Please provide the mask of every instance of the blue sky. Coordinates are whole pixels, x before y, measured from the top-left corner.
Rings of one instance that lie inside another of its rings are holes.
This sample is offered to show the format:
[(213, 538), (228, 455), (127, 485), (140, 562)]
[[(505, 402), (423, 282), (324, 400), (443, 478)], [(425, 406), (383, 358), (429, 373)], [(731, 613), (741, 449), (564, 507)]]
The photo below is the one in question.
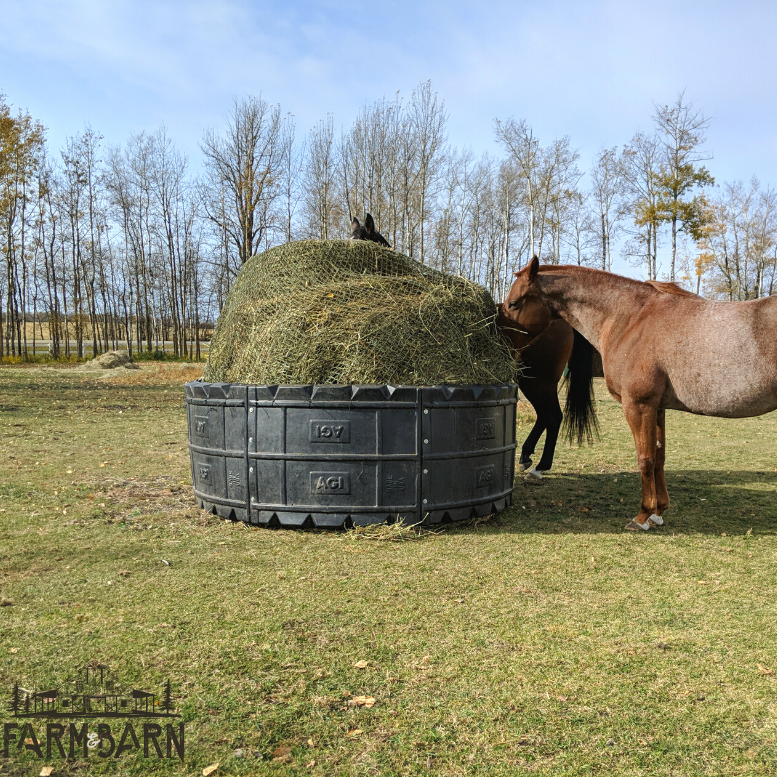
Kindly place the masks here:
[(777, 4), (766, 2), (573, 2), (566, 0), (478, 4), (470, 1), (369, 3), (226, 0), (175, 2), (136, 0), (0, 0), (0, 89), (14, 106), (24, 108), (45, 124), (54, 150), (88, 123), (111, 143), (123, 143), (130, 133), (166, 126), (175, 143), (199, 166), (198, 143), (206, 127), (219, 128), (234, 96), (256, 93), (294, 115), (301, 132), (331, 111), (336, 127), (349, 125), (361, 105), (399, 92), (407, 96), (418, 83), (429, 78), (450, 110), (449, 138), (456, 145), (497, 153), (492, 130), (494, 117), (526, 118), (542, 141), (569, 134), (586, 168), (599, 147), (626, 143), (637, 129), (649, 129), (653, 102), (671, 102), (683, 88), (687, 97), (713, 117), (706, 144), (715, 157), (708, 165), (719, 181), (758, 177), (765, 183), (777, 183), (777, 74), (774, 60)]

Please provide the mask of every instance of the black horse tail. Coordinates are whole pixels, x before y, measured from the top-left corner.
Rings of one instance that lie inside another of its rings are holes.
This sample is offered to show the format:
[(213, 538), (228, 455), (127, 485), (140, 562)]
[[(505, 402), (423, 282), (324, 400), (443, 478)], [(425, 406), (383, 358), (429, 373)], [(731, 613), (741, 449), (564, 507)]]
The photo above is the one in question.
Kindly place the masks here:
[(578, 445), (582, 445), (584, 438), (590, 446), (599, 435), (598, 420), (596, 416), (593, 383), (593, 360), (595, 349), (578, 331), (574, 329), (574, 340), (566, 377), (567, 395), (564, 413), (564, 433), (570, 443), (576, 441)]

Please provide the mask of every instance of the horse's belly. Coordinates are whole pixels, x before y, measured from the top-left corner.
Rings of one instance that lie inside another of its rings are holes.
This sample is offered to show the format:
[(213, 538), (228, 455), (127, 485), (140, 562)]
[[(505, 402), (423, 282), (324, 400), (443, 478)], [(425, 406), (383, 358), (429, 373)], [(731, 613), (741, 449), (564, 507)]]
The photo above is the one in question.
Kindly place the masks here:
[(671, 384), (674, 402), (693, 413), (724, 417), (748, 417), (760, 415), (777, 409), (777, 352), (773, 336), (764, 334), (773, 330), (772, 322), (743, 315), (751, 308), (744, 308), (750, 303), (719, 303), (705, 307), (705, 314), (689, 321), (685, 330), (679, 329), (673, 343), (662, 352), (658, 358)]
[(685, 410), (697, 414), (733, 418), (759, 416), (777, 409), (777, 380), (768, 380), (762, 375), (748, 375), (734, 371), (713, 376), (686, 376), (676, 379), (672, 378), (664, 399), (663, 405), (669, 409)]

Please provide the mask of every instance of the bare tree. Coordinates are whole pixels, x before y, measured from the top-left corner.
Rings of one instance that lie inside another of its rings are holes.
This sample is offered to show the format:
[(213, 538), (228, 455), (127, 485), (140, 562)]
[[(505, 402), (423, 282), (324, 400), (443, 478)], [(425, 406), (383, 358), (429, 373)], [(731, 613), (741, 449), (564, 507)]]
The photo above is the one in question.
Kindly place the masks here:
[(498, 210), (499, 226), (501, 233), (501, 257), (499, 269), (497, 273), (497, 287), (495, 291), (501, 299), (508, 287), (513, 269), (512, 251), (517, 247), (518, 265), (520, 269), (520, 260), (523, 244), (521, 240), (514, 240), (514, 234), (520, 225), (519, 210), (522, 192), (520, 180), (516, 172), (515, 166), (510, 159), (499, 161), (494, 183), (494, 196), (495, 204)]
[(282, 193), (282, 232), (286, 242), (291, 242), (293, 238), (295, 218), (301, 196), (299, 184), (305, 152), (305, 147), (298, 148), (295, 142), (296, 127), (293, 116), (289, 114), (282, 122), (281, 139), (282, 148), (280, 185)]
[(535, 236), (535, 227), (537, 220), (538, 201), (540, 197), (540, 172), (542, 164), (542, 152), (538, 140), (534, 138), (533, 131), (525, 120), (516, 121), (513, 117), (503, 121), (495, 119), (495, 132), (497, 141), (505, 147), (515, 165), (517, 170), (525, 185), (525, 196), (528, 213), (529, 246), (530, 254), (534, 255), (537, 251)]
[(416, 191), (418, 212), (417, 216), (420, 236), (420, 262), (425, 263), (425, 235), (424, 231), (430, 205), (429, 200), (435, 195), (439, 176), (441, 153), (446, 141), (445, 128), (448, 117), (443, 101), (438, 99), (437, 93), (432, 91), (431, 81), (425, 81), (413, 92), (408, 110), (408, 122), (417, 160)]
[(338, 206), (337, 189), (338, 150), (334, 138), (333, 119), (330, 115), (311, 130), (308, 142), (308, 152), (303, 175), (304, 201), (308, 236), (324, 240), (334, 238), (337, 234), (340, 211)]
[(549, 230), (552, 245), (550, 256), (552, 262), (558, 264), (561, 260), (561, 237), (567, 228), (570, 204), (576, 193), (578, 184), (583, 175), (576, 164), (580, 154), (577, 149), (572, 148), (570, 138), (566, 136), (553, 142), (542, 152), (543, 159), (541, 183), (541, 229), (537, 252), (541, 252), (545, 232)]
[(591, 187), (590, 194), (592, 210), (596, 213), (597, 228), (601, 252), (601, 269), (609, 271), (611, 267), (611, 244), (613, 236), (624, 213), (624, 206), (622, 199), (624, 184), (622, 166), (617, 153), (617, 147), (602, 149), (597, 155), (591, 170)]
[(598, 238), (599, 220), (589, 207), (588, 200), (582, 192), (576, 190), (570, 198), (567, 217), (567, 228), (563, 237), (575, 261), (579, 266), (592, 264), (596, 256), (591, 253), (596, 247)]
[(548, 232), (552, 243), (551, 260), (557, 263), (560, 259), (562, 233), (566, 227), (566, 215), (570, 201), (573, 197), (582, 174), (577, 167), (579, 152), (572, 147), (568, 136), (552, 141), (545, 149), (534, 136), (533, 131), (525, 120), (517, 121), (511, 118), (504, 121), (498, 119), (494, 122), (497, 141), (505, 147), (514, 166), (517, 178), (522, 182), (523, 197), (527, 214), (529, 255), (542, 255), (543, 247)]
[(78, 356), (84, 356), (83, 343), (86, 334), (91, 333), (93, 355), (99, 354), (103, 338), (100, 334), (100, 321), (97, 308), (106, 303), (104, 294), (102, 238), (103, 226), (100, 216), (102, 206), (99, 179), (100, 175), (98, 151), (102, 137), (87, 126), (83, 132), (67, 140), (65, 149), (61, 153), (63, 164), (63, 195), (68, 219), (74, 295), (75, 330)]
[(649, 279), (657, 279), (657, 267), (658, 228), (661, 221), (659, 202), (660, 184), (659, 180), (661, 147), (658, 138), (654, 135), (636, 133), (629, 144), (623, 150), (621, 168), (624, 180), (628, 211), (632, 214), (634, 227), (624, 249), (625, 253), (645, 262)]
[(153, 296), (153, 281), (156, 268), (154, 260), (155, 252), (152, 218), (152, 165), (153, 139), (144, 133), (130, 137), (125, 149), (117, 147), (109, 149), (104, 180), (114, 217), (120, 226), (125, 268), (124, 273), (128, 280), (128, 321), (134, 321), (137, 350), (142, 350), (144, 340), (149, 353), (153, 350), (156, 314)]
[(280, 192), (279, 181), (284, 148), (280, 106), (272, 106), (260, 97), (248, 96), (241, 101), (235, 100), (223, 136), (211, 130), (206, 131), (201, 145), (207, 176), (203, 190), (203, 201), (207, 216), (219, 230), (223, 228), (236, 252), (240, 266), (256, 253), (270, 227), (268, 220), (272, 204)]
[(404, 247), (403, 232), (403, 177), (401, 168), (404, 161), (403, 152), (403, 140), (408, 131), (401, 100), (398, 98), (392, 102), (382, 100), (361, 108), (351, 128), (342, 134), (340, 145), (340, 182), (344, 198), (343, 217), (349, 224), (352, 217), (363, 218), (366, 212), (370, 212), (379, 228), (392, 244)]
[(743, 300), (757, 298), (774, 292), (774, 283), (777, 261), (777, 192), (771, 187), (762, 190), (758, 180), (753, 178), (748, 185), (738, 182), (727, 184), (718, 198), (709, 207), (711, 214), (702, 247), (710, 252), (716, 268), (717, 284), (711, 290), (731, 300)]
[(473, 195), (473, 171), (475, 166), (473, 153), (470, 148), (459, 152), (453, 150), (448, 158), (449, 164), (446, 173), (446, 188), (450, 193), (450, 221), (454, 222), (452, 232), (453, 247), (457, 258), (457, 274), (461, 276), (465, 274), (464, 263), (465, 245), (466, 247), (465, 232), (470, 201)]

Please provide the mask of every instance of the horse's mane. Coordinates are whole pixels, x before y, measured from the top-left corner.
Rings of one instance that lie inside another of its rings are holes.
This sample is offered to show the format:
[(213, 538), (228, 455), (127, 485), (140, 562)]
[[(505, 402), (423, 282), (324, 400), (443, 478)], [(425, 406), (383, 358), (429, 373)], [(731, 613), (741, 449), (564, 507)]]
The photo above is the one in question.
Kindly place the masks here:
[(644, 282), (628, 277), (611, 273), (606, 273), (599, 269), (574, 265), (552, 265), (544, 264), (539, 267), (541, 273), (545, 274), (562, 273), (572, 270), (576, 273), (581, 273), (593, 275), (615, 275), (621, 283), (627, 283), (633, 285), (634, 289), (643, 288), (646, 284), (659, 292), (668, 294), (697, 299), (702, 299), (699, 295), (691, 292), (674, 282), (650, 280)]
[(644, 282), (660, 292), (681, 296), (695, 298), (699, 296), (691, 292), (680, 286), (674, 282), (665, 282), (653, 280), (649, 280)]

